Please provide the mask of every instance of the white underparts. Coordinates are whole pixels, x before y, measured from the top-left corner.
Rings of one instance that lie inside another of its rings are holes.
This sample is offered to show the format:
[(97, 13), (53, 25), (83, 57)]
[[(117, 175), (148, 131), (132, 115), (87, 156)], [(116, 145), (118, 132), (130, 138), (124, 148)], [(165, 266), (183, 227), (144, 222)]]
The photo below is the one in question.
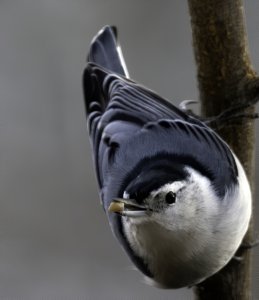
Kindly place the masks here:
[[(125, 234), (132, 249), (147, 265), (154, 277), (154, 284), (167, 288), (177, 288), (192, 285), (199, 282), (212, 275), (224, 266), (232, 257), (239, 246), (247, 229), (251, 213), (251, 195), (249, 185), (242, 167), (235, 157), (239, 174), (239, 185), (227, 192), (224, 199), (218, 199), (213, 192), (208, 179), (193, 170), (189, 169), (191, 176), (186, 189), (179, 197), (175, 205), (162, 212), (155, 213), (150, 216), (137, 218), (123, 217), (123, 225)], [(172, 184), (163, 187), (160, 191), (177, 188)]]

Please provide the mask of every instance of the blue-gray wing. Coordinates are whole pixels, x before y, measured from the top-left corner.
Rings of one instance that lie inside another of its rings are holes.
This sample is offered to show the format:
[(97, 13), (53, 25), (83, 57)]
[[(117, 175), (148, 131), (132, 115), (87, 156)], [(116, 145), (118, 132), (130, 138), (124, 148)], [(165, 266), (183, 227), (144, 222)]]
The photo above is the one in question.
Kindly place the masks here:
[(96, 171), (99, 184), (103, 197), (104, 204), (106, 208), (113, 197), (119, 197), (121, 192), (123, 183), (129, 174), (133, 173), (143, 160), (166, 155), (177, 162), (190, 166), (208, 176), (213, 183), (219, 196), (224, 196), (226, 187), (235, 182), (237, 177), (237, 170), (234, 158), (229, 148), (217, 135), (214, 131), (209, 128), (202, 122), (188, 115), (153, 92), (121, 76), (111, 73), (92, 63), (89, 63), (84, 74), (84, 89), (89, 131), (92, 143)]

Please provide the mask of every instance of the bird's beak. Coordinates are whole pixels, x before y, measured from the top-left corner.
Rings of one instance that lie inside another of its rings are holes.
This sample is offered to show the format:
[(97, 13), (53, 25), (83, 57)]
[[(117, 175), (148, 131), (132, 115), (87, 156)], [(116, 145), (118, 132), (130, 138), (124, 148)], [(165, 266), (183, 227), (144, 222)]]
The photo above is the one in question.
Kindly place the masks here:
[(134, 199), (127, 199), (115, 198), (110, 204), (108, 210), (109, 212), (113, 212), (122, 215), (120, 216), (137, 217), (146, 216), (146, 214), (148, 210), (145, 206), (137, 204)]

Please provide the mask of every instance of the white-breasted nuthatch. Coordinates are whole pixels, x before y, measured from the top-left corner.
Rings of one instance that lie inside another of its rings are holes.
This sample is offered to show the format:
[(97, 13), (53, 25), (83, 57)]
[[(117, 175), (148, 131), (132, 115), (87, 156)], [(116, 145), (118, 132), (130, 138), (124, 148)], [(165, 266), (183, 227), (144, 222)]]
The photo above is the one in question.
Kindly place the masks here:
[(117, 33), (115, 27), (105, 26), (92, 41), (83, 80), (87, 117), (101, 199), (113, 232), (133, 262), (146, 276), (155, 285), (166, 288), (177, 288), (197, 284), (218, 271), (228, 263), (240, 245), (248, 227), (251, 213), (251, 192), (243, 167), (228, 146), (215, 132), (202, 122), (163, 99), (152, 91), (130, 80), (117, 39)]

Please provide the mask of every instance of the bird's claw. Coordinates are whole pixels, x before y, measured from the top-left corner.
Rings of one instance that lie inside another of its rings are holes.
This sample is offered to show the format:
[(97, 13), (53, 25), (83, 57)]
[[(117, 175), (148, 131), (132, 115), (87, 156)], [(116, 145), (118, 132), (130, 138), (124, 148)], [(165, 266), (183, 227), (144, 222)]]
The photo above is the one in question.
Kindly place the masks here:
[(185, 111), (189, 111), (190, 110), (186, 107), (192, 104), (196, 104), (200, 102), (196, 100), (183, 100), (179, 105), (180, 109)]
[(249, 250), (259, 245), (259, 238), (254, 241), (252, 242), (243, 242), (240, 247), (243, 249), (248, 250)]
[(244, 259), (243, 258), (242, 256), (236, 256), (235, 254), (235, 257), (234, 255), (232, 259), (238, 262), (240, 262)]

